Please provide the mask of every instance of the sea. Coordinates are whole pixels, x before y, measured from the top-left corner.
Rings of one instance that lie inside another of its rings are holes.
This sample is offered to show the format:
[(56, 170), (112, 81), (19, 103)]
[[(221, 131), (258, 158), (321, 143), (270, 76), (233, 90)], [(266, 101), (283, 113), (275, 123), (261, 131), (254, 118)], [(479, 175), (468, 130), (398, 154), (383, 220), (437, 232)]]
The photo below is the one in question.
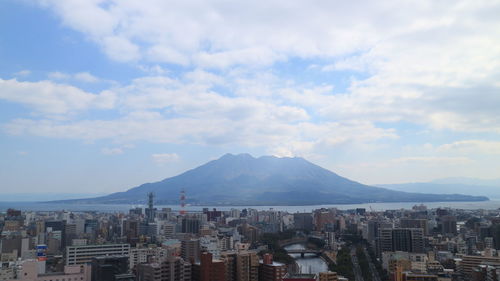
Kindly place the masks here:
[[(185, 211), (201, 211), (205, 208), (221, 210), (224, 211), (234, 209), (240, 209), (250, 208), (260, 210), (272, 210), (285, 211), (289, 213), (306, 212), (310, 212), (315, 209), (324, 208), (336, 208), (340, 210), (347, 210), (359, 208), (364, 208), (368, 211), (379, 211), (405, 209), (411, 209), (413, 206), (422, 204), (430, 208), (477, 209), (492, 210), (500, 208), (500, 200), (494, 200), (475, 202), (425, 202), (377, 203), (351, 204), (308, 205), (306, 206), (212, 206), (190, 205), (185, 207)], [(100, 212), (128, 212), (129, 209), (137, 207), (147, 207), (144, 205), (120, 204), (89, 204), (34, 202), (4, 202), (0, 201), (0, 212), (4, 212), (10, 208), (26, 211), (64, 211), (83, 212), (87, 211)], [(157, 209), (170, 208), (175, 211), (180, 209), (180, 205), (155, 205)]]

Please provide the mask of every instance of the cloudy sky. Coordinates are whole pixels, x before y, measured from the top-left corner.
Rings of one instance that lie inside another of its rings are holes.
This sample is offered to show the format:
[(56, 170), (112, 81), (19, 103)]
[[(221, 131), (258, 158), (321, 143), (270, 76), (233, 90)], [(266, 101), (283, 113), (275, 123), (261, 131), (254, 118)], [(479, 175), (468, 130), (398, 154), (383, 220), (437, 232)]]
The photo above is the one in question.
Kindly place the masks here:
[(5, 0), (0, 2), (0, 192), (32, 192), (101, 193), (121, 191), (141, 183), (163, 179), (228, 153), (248, 152), (253, 155), (300, 156), (349, 178), (368, 184), (422, 181), (459, 176), (482, 178), (500, 178), (500, 1), (264, 1), (64, 0)]

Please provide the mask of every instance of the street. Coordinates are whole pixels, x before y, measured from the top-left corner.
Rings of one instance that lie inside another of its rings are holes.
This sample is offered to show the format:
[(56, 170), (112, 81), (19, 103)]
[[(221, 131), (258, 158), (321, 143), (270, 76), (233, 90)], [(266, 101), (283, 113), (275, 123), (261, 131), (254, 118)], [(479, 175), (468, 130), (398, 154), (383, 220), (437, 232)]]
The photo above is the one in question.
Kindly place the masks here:
[(372, 261), (372, 259), (367, 250), (366, 247), (363, 247), (364, 252), (366, 257), (367, 257), (369, 264), (370, 271), (372, 276), (372, 280), (375, 281), (381, 281), (381, 279), (375, 266)]
[(364, 281), (364, 279), (362, 275), (362, 273), (356, 254), (356, 249), (357, 248), (353, 247), (351, 249), (351, 259), (353, 266), (353, 270), (355, 277), (355, 281)]

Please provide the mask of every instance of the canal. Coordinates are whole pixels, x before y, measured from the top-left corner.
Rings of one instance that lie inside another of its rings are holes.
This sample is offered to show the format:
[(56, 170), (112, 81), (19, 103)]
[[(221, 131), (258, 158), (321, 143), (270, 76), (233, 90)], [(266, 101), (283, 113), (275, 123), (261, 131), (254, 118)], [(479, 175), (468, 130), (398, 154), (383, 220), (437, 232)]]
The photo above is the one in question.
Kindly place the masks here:
[[(319, 257), (314, 254), (307, 254), (302, 258), (300, 254), (288, 254), (294, 258), (298, 265), (301, 273), (316, 273), (328, 271), (328, 266), (324, 260), (320, 257)], [(306, 249), (306, 244), (292, 244), (284, 247), (285, 250), (299, 250)]]

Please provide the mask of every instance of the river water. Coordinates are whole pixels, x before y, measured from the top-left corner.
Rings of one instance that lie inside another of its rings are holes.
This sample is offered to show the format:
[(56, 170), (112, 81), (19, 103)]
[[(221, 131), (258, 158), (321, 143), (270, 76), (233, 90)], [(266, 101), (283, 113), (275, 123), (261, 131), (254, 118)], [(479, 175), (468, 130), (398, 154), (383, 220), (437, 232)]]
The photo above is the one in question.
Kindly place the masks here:
[[(328, 271), (328, 266), (325, 261), (321, 258), (313, 254), (305, 254), (303, 259), (300, 254), (290, 254), (296, 261), (300, 269), (300, 273), (311, 273), (315, 274), (316, 273)], [(285, 250), (299, 250), (306, 249), (305, 244), (292, 244), (284, 247)]]

